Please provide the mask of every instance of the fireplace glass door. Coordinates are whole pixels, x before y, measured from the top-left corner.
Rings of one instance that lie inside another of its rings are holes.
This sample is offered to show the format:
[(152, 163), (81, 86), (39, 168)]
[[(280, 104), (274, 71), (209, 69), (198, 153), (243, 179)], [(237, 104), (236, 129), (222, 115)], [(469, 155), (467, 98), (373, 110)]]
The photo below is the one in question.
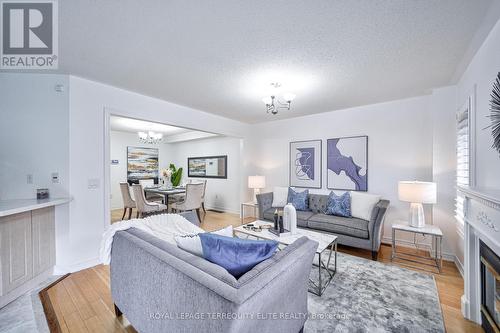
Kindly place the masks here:
[(482, 325), (486, 332), (499, 332), (500, 326), (500, 258), (488, 247), (481, 241), (480, 249), (481, 255), (481, 282), (482, 280), (481, 289), (482, 293), (481, 302)]

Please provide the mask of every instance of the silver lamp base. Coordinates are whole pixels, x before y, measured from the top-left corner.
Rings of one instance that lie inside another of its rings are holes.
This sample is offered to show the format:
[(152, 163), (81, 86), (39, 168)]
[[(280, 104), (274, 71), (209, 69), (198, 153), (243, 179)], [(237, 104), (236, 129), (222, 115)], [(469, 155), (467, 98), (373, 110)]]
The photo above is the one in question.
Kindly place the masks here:
[(424, 214), (423, 205), (420, 203), (411, 203), (410, 208), (409, 221), (409, 225), (416, 228), (421, 228), (425, 226), (425, 218)]
[(253, 197), (254, 201), (253, 199), (254, 204), (255, 204), (259, 203), (257, 201), (257, 195), (260, 194), (260, 189), (254, 189), (254, 195)]

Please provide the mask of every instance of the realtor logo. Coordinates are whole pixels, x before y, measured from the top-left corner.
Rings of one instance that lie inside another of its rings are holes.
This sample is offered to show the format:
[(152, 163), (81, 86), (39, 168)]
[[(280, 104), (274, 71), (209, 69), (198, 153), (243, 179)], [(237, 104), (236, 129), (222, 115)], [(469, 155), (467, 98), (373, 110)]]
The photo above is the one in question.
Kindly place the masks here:
[(56, 0), (51, 0), (39, 1), (35, 0), (27, 1), (0, 1), (1, 31), (1, 38), (0, 69), (57, 69), (58, 63), (57, 4)]

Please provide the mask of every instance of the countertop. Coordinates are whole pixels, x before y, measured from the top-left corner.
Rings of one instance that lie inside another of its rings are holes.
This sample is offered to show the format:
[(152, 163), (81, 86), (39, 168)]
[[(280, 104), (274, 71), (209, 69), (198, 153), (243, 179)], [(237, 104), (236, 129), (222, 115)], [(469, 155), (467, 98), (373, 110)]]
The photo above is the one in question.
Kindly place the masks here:
[(4, 200), (0, 200), (0, 217), (11, 215), (19, 213), (38, 209), (53, 206), (64, 204), (69, 202), (72, 200), (69, 198), (51, 198), (42, 200), (32, 199), (22, 199)]

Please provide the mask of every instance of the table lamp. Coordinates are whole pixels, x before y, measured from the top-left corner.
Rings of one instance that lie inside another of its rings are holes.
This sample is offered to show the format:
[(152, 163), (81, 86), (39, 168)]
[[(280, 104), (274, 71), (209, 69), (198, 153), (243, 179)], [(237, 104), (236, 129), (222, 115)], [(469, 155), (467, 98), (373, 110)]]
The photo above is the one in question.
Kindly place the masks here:
[(249, 176), (248, 179), (248, 188), (250, 188), (254, 190), (254, 203), (257, 203), (256, 195), (260, 193), (260, 189), (265, 188), (266, 184), (265, 183), (265, 177), (256, 175), (257, 176)]
[(400, 181), (398, 185), (398, 192), (399, 200), (411, 203), (410, 207), (409, 222), (410, 226), (420, 228), (425, 226), (425, 218), (422, 204), (432, 204), (436, 203), (437, 191), (436, 183), (431, 182), (409, 181)]

